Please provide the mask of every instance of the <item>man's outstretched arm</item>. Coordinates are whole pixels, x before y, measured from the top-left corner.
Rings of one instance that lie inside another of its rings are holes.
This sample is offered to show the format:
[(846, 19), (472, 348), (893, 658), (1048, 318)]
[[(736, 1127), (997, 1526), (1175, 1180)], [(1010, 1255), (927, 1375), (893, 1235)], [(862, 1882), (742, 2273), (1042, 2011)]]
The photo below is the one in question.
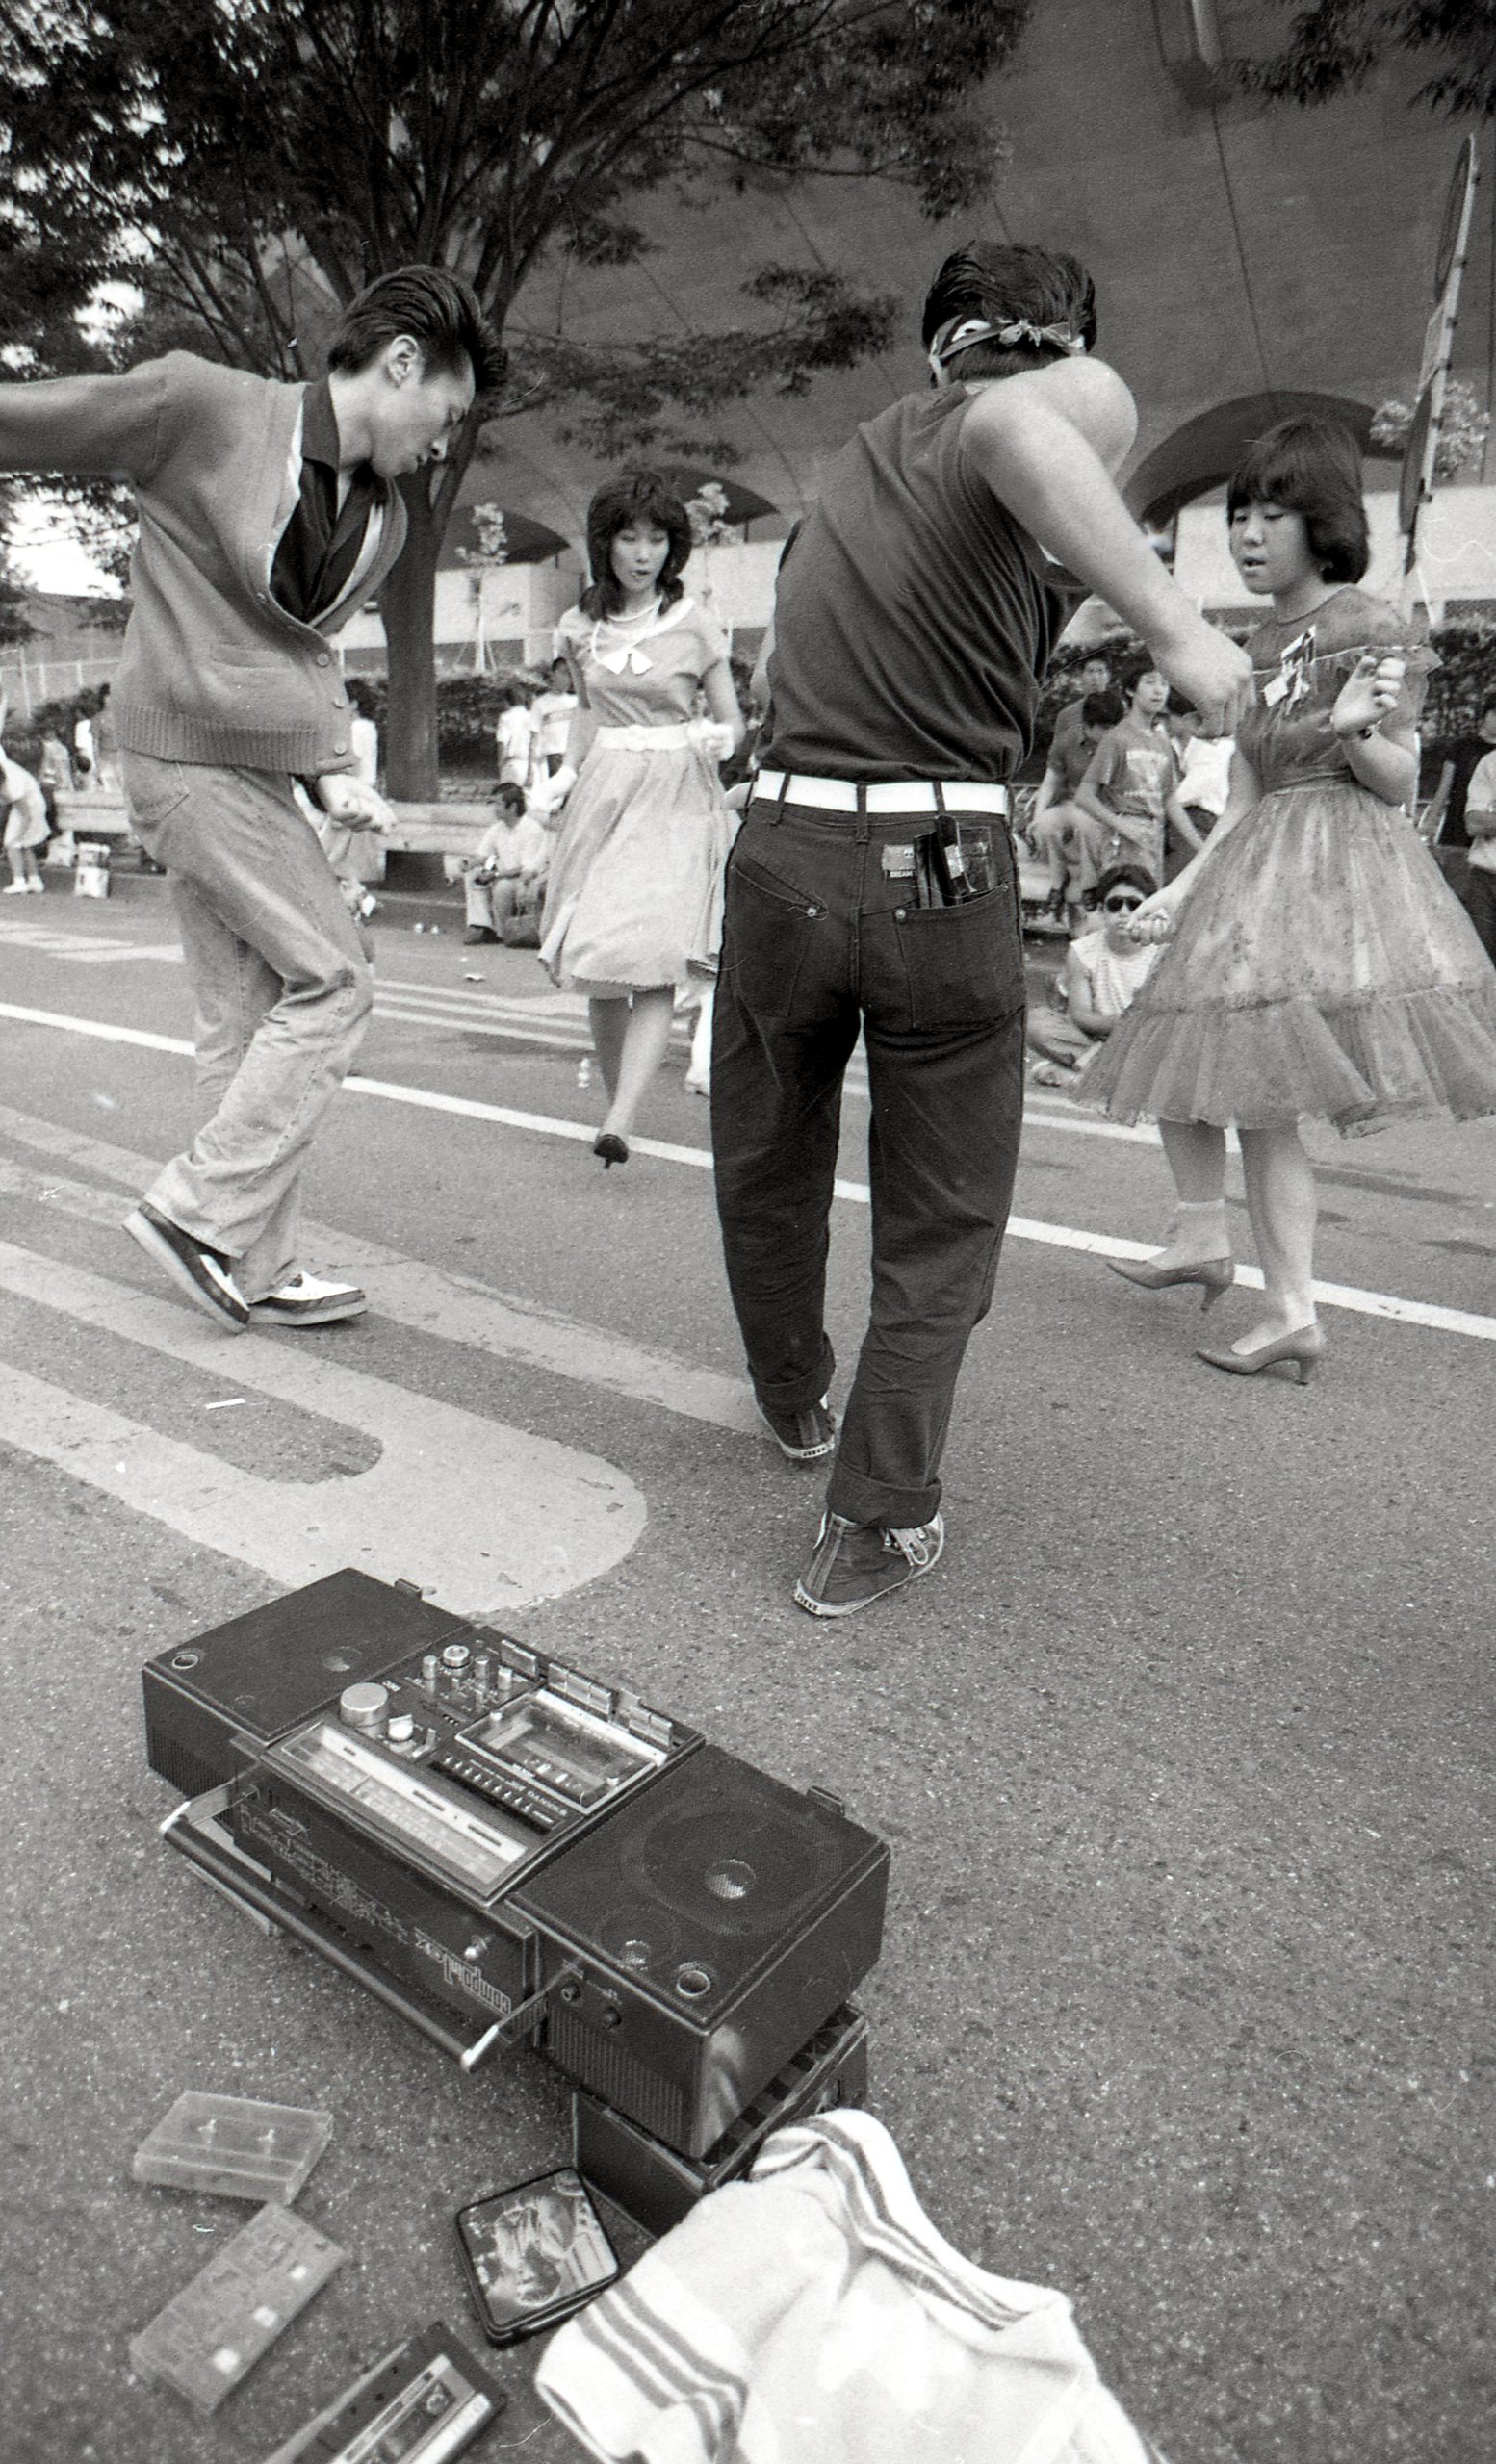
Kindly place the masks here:
[(1251, 702), (1251, 666), (1246, 652), (1206, 624), (1173, 581), (1131, 517), (1108, 474), (1125, 456), (1136, 425), (1131, 398), (1121, 378), (1100, 361), (1074, 359), (987, 384), (977, 396), (963, 427), (963, 449), (993, 493), (1044, 547), (1101, 597), (1150, 646), (1161, 672), (1200, 711), (1209, 734), (1232, 733)]
[(165, 362), (152, 360), (126, 373), (0, 383), (0, 472), (76, 473), (141, 480), (157, 463), (170, 378)]

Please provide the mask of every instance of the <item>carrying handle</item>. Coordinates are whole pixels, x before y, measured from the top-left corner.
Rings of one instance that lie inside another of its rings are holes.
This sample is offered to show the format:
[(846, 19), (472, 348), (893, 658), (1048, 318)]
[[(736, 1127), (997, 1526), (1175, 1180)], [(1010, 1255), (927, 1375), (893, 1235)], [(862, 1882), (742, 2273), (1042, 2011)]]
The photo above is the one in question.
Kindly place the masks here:
[(216, 1846), (193, 1822), (193, 1803), (181, 1806), (161, 1825), (161, 1835), (229, 1896), (297, 1938), (374, 1995), (468, 2071), (476, 2069), (501, 2046), (513, 2042), (513, 2024), (546, 1996), (532, 1996), (505, 2018), (489, 2026), (475, 2040), (449, 2027), (331, 1927), (310, 1912), (299, 1909), (247, 1870), (235, 1854)]

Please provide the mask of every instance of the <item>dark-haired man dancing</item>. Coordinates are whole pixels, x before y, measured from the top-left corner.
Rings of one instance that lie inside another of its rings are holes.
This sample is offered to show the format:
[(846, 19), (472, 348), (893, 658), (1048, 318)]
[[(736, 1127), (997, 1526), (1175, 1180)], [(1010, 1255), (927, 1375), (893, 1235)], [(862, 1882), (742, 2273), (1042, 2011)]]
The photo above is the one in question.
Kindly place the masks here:
[(1045, 553), (1060, 559), (1148, 640), (1160, 669), (1217, 731), (1231, 730), (1251, 695), (1247, 654), (1205, 624), (1164, 572), (1108, 477), (1130, 447), (1135, 416), (1125, 385), (1089, 353), (1096, 332), (1093, 283), (1073, 258), (984, 243), (946, 259), (924, 304), (922, 331), (936, 390), (904, 398), (863, 428), (838, 458), (785, 561), (777, 592), (769, 735), (730, 868), (711, 1087), (717, 1190), (729, 1278), (761, 1409), (787, 1457), (815, 1461), (838, 1444), (826, 1399), (834, 1364), (822, 1319), (842, 1077), (860, 1030), (865, 1034), (871, 1100), (872, 1306), (815, 1545), (793, 1598), (812, 1615), (844, 1615), (929, 1571), (944, 1548), (938, 1473), (964, 1348), (988, 1305), (1012, 1191), (1021, 1110), (1023, 976), (1005, 785), (1029, 744), (1038, 685), (1067, 608)]
[(308, 1274), (297, 1259), (299, 1183), (315, 1128), (353, 1060), (372, 1000), (370, 968), (328, 862), (291, 788), (299, 776), (340, 824), (376, 827), (388, 813), (376, 791), (352, 778), (351, 707), (326, 637), (380, 587), (404, 541), (404, 511), (395, 482), (444, 453), (476, 398), (502, 380), (503, 359), (470, 288), (439, 269), (418, 265), (378, 278), (349, 304), (330, 340), (327, 377), (314, 385), (276, 383), (179, 351), (122, 373), (0, 386), (0, 471), (112, 475), (130, 483), (140, 515), (131, 615), (112, 701), (133, 829), (169, 875), (196, 1005), (200, 1090), (213, 1111), (189, 1151), (167, 1166), (125, 1227), (190, 1297), (231, 1332), (251, 1321), (307, 1326), (360, 1314), (363, 1292)]

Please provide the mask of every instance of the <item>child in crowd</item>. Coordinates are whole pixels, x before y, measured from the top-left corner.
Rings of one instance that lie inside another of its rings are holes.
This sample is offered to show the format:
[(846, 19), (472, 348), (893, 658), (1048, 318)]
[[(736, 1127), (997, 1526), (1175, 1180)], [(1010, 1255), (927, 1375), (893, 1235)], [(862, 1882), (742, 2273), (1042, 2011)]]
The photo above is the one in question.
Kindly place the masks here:
[(44, 888), (36, 851), (49, 835), (45, 799), (38, 780), (0, 750), (0, 808), (4, 808), (4, 849), (10, 860), (13, 879), (3, 895), (43, 894)]
[[(1076, 802), (1077, 792), (1106, 733), (1122, 722), (1125, 711), (1120, 696), (1107, 684), (1101, 684), (1061, 711), (1051, 741), (1045, 769), (1025, 832), (1037, 854), (1047, 860), (1051, 911), (1058, 918), (1070, 905), (1075, 921), (1101, 870), (1098, 825)], [(1105, 673), (1104, 661), (1087, 660), (1081, 677)]]
[[(1196, 845), (1202, 845), (1226, 808), (1234, 742), (1231, 736), (1210, 738), (1203, 733), (1199, 711), (1187, 708), (1174, 714), (1173, 729), (1180, 767), (1179, 801), (1196, 834)], [(1171, 830), (1166, 856), (1166, 878), (1173, 881), (1196, 850)]]
[(1041, 1057), (1031, 1072), (1033, 1082), (1050, 1087), (1076, 1084), (1147, 979), (1158, 954), (1152, 945), (1140, 946), (1131, 936), (1131, 919), (1157, 885), (1142, 865), (1117, 864), (1104, 873), (1096, 887), (1096, 915), (1089, 928), (1070, 941), (1057, 985), (1057, 1003), (1030, 1009), (1027, 1027), (1029, 1048)]
[(1142, 862), (1152, 875), (1155, 886), (1164, 881), (1165, 829), (1172, 826), (1192, 853), (1202, 843), (1184, 810), (1178, 792), (1180, 765), (1163, 714), (1169, 699), (1169, 682), (1156, 669), (1146, 665), (1128, 679), (1126, 715), (1102, 737), (1073, 799), (1091, 828), (1081, 827), (1085, 851), (1096, 871), (1122, 860)]
[(572, 687), (570, 671), (565, 658), (555, 657), (549, 668), (546, 688), (533, 703), (531, 714), (537, 729), (537, 769), (552, 777), (564, 765), (572, 716), (577, 706), (577, 696)]
[(465, 943), (471, 945), (508, 938), (506, 931), (522, 913), (538, 909), (550, 858), (550, 842), (542, 823), (529, 812), (527, 796), (521, 786), (505, 781), (495, 790), (496, 819), (464, 867), (466, 912)]
[(503, 689), (501, 710), (495, 731), (500, 781), (528, 789), (535, 762), (538, 727), (531, 706), (530, 687), (516, 680)]

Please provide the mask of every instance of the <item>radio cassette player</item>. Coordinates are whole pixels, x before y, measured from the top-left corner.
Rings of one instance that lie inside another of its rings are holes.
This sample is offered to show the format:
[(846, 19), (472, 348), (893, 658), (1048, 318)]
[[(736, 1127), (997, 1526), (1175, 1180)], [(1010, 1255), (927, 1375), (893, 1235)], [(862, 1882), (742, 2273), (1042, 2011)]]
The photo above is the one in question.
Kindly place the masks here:
[(502, 2045), (529, 2040), (573, 2080), (688, 2157), (701, 2156), (851, 1992), (879, 1955), (889, 1850), (825, 1797), (789, 1790), (638, 1699), (515, 1638), (448, 1614), (408, 1590), (347, 1570), (157, 1656), (143, 1671), (148, 1760), (191, 1800), (164, 1826), (168, 1839), (242, 1905), (311, 1945), (471, 2068)]

